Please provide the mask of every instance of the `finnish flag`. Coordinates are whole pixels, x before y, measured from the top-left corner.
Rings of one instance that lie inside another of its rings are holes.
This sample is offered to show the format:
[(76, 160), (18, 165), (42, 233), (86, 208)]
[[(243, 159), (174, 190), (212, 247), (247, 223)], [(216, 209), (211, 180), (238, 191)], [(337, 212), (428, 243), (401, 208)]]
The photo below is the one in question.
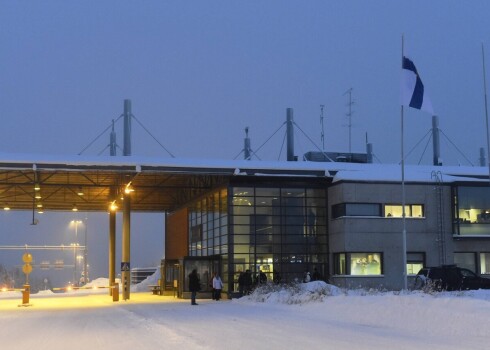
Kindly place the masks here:
[(413, 62), (408, 58), (404, 56), (402, 66), (402, 85), (401, 89), (402, 105), (408, 106), (414, 108), (425, 111), (433, 115), (433, 110), (432, 105), (425, 91), (424, 86), (415, 66)]

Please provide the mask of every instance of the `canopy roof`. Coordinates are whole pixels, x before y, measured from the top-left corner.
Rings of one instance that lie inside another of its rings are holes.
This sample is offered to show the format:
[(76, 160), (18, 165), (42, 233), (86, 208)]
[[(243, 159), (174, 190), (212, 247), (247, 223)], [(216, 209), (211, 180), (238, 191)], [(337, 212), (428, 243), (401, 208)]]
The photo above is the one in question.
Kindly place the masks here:
[[(128, 156), (106, 157), (26, 155), (12, 154), (0, 154), (0, 205), (7, 206), (13, 209), (34, 209), (41, 203), (44, 210), (72, 210), (75, 206), (78, 210), (89, 211), (107, 211), (110, 203), (115, 200), (119, 200), (127, 184), (130, 183), (135, 190), (132, 194), (132, 211), (162, 211), (175, 209), (190, 199), (218, 186), (227, 184), (230, 178), (237, 176), (308, 177), (327, 178), (331, 181), (340, 181), (399, 182), (401, 178), (399, 165), (303, 162), (224, 160), (198, 159), (154, 158)], [(407, 182), (434, 182), (436, 174), (442, 182), (467, 181), (488, 182), (488, 169), (484, 167), (461, 167), (405, 166), (405, 178)], [(39, 185), (40, 191), (34, 188)]]

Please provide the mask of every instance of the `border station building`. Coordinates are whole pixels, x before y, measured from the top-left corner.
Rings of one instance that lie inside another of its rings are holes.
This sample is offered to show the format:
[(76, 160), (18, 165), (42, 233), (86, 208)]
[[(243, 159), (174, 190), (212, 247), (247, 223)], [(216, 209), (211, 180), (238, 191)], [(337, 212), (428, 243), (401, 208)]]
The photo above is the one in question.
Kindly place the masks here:
[[(306, 270), (312, 273), (316, 269), (324, 279), (338, 286), (403, 289), (403, 257), (406, 253), (409, 282), (421, 267), (445, 264), (457, 264), (468, 268), (480, 275), (490, 275), (490, 191), (488, 169), (483, 167), (405, 166), (406, 252), (402, 243), (402, 198), (400, 166), (363, 163), (296, 161), (287, 162), (194, 160), (128, 157), (56, 157), (3, 155), (0, 161), (0, 201), (7, 202), (12, 209), (33, 210), (36, 203), (34, 185), (40, 185), (44, 210), (69, 210), (75, 205), (82, 211), (106, 212), (110, 204), (117, 201), (127, 217), (131, 211), (149, 211), (166, 213), (165, 250), (161, 268), (161, 287), (164, 292), (187, 296), (187, 276), (195, 267), (200, 275), (203, 293), (209, 290), (208, 282), (213, 272), (218, 272), (224, 281), (224, 292), (233, 297), (238, 290), (238, 273), (249, 270), (254, 277), (262, 270), (270, 281), (291, 282), (302, 279)], [(122, 190), (130, 184), (134, 190), (124, 205), (120, 202)], [(138, 229), (134, 228), (131, 240), (138, 240)], [(77, 195), (78, 189), (84, 189), (84, 196)], [(114, 277), (114, 263), (108, 270)]]

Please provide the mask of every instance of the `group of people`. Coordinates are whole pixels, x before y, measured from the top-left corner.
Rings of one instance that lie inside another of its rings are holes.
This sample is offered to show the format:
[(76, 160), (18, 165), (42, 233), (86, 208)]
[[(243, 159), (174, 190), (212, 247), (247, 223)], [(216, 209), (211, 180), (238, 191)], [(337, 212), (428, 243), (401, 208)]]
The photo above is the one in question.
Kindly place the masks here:
[[(191, 305), (198, 305), (196, 302), (196, 298), (197, 292), (201, 291), (201, 286), (199, 277), (196, 269), (193, 269), (189, 276), (188, 275), (189, 281), (189, 289), (191, 293)], [(222, 281), (219, 275), (215, 272), (212, 279), (210, 283), (212, 287), (212, 298), (217, 301), (221, 299), (221, 291), (223, 287)]]
[(263, 284), (267, 283), (267, 275), (261, 270), (254, 279), (250, 270), (247, 269), (245, 272), (240, 272), (239, 275), (238, 280), (239, 292), (241, 296), (245, 295), (250, 294), (254, 286), (259, 284)]
[[(261, 269), (254, 279), (251, 272), (248, 268), (245, 272), (239, 272), (238, 282), (239, 292), (241, 296), (250, 294), (254, 286), (267, 283), (267, 275)], [(196, 295), (201, 289), (200, 279), (195, 268), (189, 275), (189, 289), (191, 293), (191, 305), (198, 305), (196, 302)], [(217, 301), (221, 299), (221, 292), (223, 288), (223, 283), (218, 273), (214, 272), (210, 285), (212, 288), (212, 299)], [(305, 271), (303, 281), (305, 283), (322, 279), (321, 275), (315, 267), (313, 274), (311, 276), (309, 271)]]

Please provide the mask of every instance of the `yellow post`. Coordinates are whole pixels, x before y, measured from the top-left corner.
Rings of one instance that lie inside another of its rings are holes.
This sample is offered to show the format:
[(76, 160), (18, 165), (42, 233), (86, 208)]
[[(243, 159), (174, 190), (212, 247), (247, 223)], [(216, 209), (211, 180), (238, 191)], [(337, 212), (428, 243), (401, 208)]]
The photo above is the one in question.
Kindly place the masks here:
[(110, 288), (112, 290), (112, 294), (113, 302), (118, 302), (119, 300), (119, 285), (120, 284), (116, 283)]
[(124, 301), (130, 299), (130, 210), (131, 206), (130, 201), (131, 200), (130, 195), (126, 194), (124, 196), (123, 210), (122, 247), (121, 268), (122, 290), (122, 295)]
[(116, 214), (115, 210), (111, 210), (109, 218), (109, 256), (108, 254), (109, 260), (109, 284), (111, 288), (109, 288), (110, 294), (112, 296), (113, 289), (112, 287), (115, 283), (115, 259), (116, 255), (115, 250), (116, 242)]
[(26, 305), (29, 304), (30, 290), (30, 285), (28, 284), (24, 284), (24, 290), (22, 292), (22, 305)]

